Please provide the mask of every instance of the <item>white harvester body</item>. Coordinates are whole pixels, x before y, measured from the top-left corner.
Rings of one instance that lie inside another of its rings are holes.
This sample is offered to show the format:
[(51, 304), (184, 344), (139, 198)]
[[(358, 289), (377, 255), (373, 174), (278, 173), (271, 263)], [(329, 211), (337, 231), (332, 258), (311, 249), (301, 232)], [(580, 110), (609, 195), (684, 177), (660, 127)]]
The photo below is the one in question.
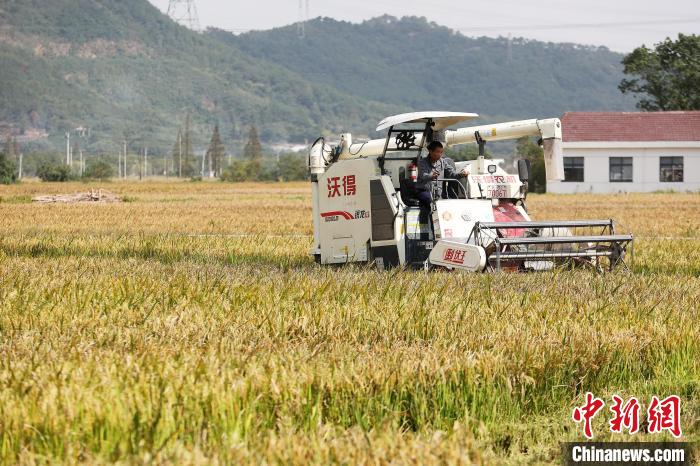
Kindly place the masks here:
[(450, 130), (445, 128), (477, 117), (477, 114), (449, 112), (420, 112), (390, 117), (380, 122), (377, 131), (388, 130), (387, 138), (353, 143), (351, 133), (342, 134), (338, 145), (329, 145), (321, 138), (311, 147), (309, 166), (312, 179), (314, 243), (311, 253), (320, 264), (374, 263), (381, 268), (399, 266), (455, 269), (473, 272), (504, 269), (523, 270), (548, 270), (559, 263), (605, 265), (611, 268), (624, 262), (626, 248), (632, 241), (631, 235), (617, 235), (613, 220), (593, 221), (533, 222), (527, 214), (526, 204), (529, 164), (519, 163), (519, 174), (509, 174), (495, 161), (480, 156), (476, 160), (455, 163), (456, 171), (467, 170), (470, 174), (461, 180), (440, 180), (444, 185), (445, 198), (434, 197), (429, 206), (418, 202), (415, 182), (409, 172), (426, 152), (425, 148), (430, 141), (437, 140), (448, 146), (467, 143), (478, 143), (482, 153), (485, 142), (538, 135), (544, 148), (545, 165), (548, 179), (562, 179), (561, 124), (558, 119), (518, 121)]

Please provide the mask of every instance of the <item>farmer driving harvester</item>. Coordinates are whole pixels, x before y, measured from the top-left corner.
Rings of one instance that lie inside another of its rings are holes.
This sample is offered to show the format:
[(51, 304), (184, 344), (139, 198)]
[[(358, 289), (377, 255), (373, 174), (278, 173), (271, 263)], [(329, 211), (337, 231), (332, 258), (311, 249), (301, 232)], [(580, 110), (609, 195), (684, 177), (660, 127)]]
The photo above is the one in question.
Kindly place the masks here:
[(451, 179), (462, 178), (468, 176), (469, 172), (465, 169), (457, 172), (454, 162), (450, 159), (443, 156), (444, 151), (443, 144), (438, 141), (433, 141), (427, 146), (428, 152), (428, 156), (419, 158), (417, 164), (418, 174), (416, 188), (418, 192), (417, 196), (421, 204), (425, 206), (429, 206), (432, 200), (433, 191), (439, 199), (442, 194), (442, 181), (438, 181), (446, 178)]
[[(560, 265), (567, 267), (589, 266), (602, 270), (624, 265), (627, 250), (633, 241), (633, 235), (617, 233), (613, 219), (594, 220), (532, 221), (526, 207), (530, 169), (527, 160), (517, 161), (517, 174), (510, 174), (497, 164), (484, 158), (486, 142), (540, 136), (547, 179), (563, 180), (562, 140), (561, 123), (557, 118), (525, 120), (469, 127), (453, 130), (447, 128), (478, 117), (474, 113), (426, 111), (391, 116), (379, 122), (376, 131), (388, 130), (385, 138), (353, 143), (351, 133), (341, 133), (338, 145), (327, 144), (322, 136), (312, 145), (308, 160), (312, 183), (314, 243), (311, 253), (319, 264), (374, 263), (380, 269), (400, 266), (425, 269), (440, 268), (470, 272), (497, 271), (549, 271)], [(443, 156), (443, 147), (469, 143), (478, 144), (479, 156), (476, 160), (452, 163)], [(427, 144), (429, 151), (427, 159), (420, 157)], [(465, 177), (458, 182), (448, 177)]]

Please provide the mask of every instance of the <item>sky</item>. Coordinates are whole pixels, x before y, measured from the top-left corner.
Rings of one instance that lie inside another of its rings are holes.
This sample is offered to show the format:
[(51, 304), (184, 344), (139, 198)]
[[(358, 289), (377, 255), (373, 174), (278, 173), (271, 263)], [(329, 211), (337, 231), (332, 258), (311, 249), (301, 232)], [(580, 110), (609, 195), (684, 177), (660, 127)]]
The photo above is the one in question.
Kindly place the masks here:
[[(668, 37), (675, 38), (679, 32), (700, 34), (700, 1), (696, 0), (486, 0), (419, 0), (301, 0), (304, 4), (308, 1), (308, 18), (321, 16), (355, 22), (387, 14), (394, 16), (423, 16), (439, 24), (458, 30), (467, 36), (520, 37), (556, 42), (571, 42), (589, 45), (602, 45), (616, 51), (627, 52), (643, 44), (650, 46)], [(306, 16), (305, 5), (300, 15), (299, 0), (194, 0), (201, 27), (215, 27), (239, 33), (249, 30), (268, 29), (294, 23)], [(149, 0), (165, 13), (168, 9), (169, 0)]]

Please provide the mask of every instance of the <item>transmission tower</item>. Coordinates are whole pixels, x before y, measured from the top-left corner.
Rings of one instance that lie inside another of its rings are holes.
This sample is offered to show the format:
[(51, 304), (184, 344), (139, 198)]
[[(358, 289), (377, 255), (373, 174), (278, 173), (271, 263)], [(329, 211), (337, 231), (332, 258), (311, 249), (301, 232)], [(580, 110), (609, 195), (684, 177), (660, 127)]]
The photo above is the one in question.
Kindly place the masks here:
[(196, 6), (194, 0), (170, 0), (167, 13), (169, 17), (178, 23), (196, 31), (200, 31), (200, 26)]
[(309, 0), (299, 0), (298, 12), (298, 16), (297, 31), (298, 35), (301, 39), (305, 38), (305, 25), (309, 18)]

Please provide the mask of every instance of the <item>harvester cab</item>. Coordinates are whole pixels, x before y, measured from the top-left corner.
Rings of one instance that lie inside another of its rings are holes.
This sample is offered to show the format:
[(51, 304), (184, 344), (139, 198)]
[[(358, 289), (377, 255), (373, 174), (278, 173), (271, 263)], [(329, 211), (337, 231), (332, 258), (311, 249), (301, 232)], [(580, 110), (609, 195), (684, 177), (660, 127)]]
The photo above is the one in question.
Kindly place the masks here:
[[(509, 174), (502, 168), (502, 161), (485, 159), (484, 152), (486, 142), (534, 135), (540, 138), (544, 151), (547, 179), (562, 179), (561, 124), (558, 119), (528, 120), (469, 127), (453, 130), (446, 129), (478, 117), (472, 113), (442, 112), (418, 112), (389, 117), (378, 124), (377, 131), (387, 131), (385, 138), (353, 144), (351, 133), (342, 133), (337, 144), (329, 144), (321, 137), (312, 145), (309, 156), (313, 203), (314, 243), (311, 253), (319, 264), (341, 264), (351, 262), (371, 262), (382, 268), (405, 266), (416, 268), (443, 268), (474, 272), (503, 270), (524, 271), (549, 270), (558, 265), (583, 265), (611, 269), (625, 262), (628, 247), (631, 253), (632, 235), (617, 233), (614, 220), (548, 221), (532, 221), (527, 212), (526, 201), (530, 171), (529, 161), (519, 160), (517, 174)], [(479, 144), (479, 157), (475, 160), (455, 163), (456, 171), (467, 170), (469, 176), (459, 179), (437, 179), (430, 206), (420, 202), (417, 167), (419, 158), (425, 156), (426, 145), (436, 140), (447, 146), (469, 143)]]

